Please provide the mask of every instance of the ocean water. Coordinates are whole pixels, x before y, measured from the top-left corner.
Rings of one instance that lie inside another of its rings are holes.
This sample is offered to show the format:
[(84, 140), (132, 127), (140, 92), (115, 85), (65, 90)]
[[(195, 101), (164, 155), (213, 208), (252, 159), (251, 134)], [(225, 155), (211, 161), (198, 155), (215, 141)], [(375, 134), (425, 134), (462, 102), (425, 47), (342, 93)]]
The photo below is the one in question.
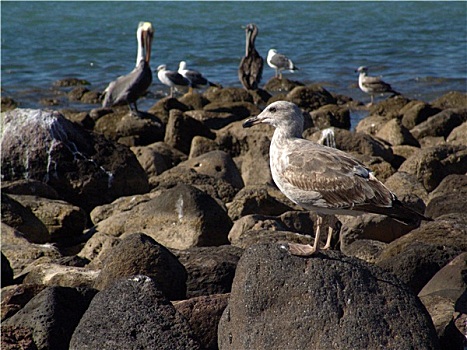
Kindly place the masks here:
[[(9, 2), (1, 1), (1, 83), (2, 95), (11, 97), (20, 102), (21, 107), (40, 108), (39, 98), (55, 94), (53, 83), (61, 78), (72, 77), (89, 80), (91, 90), (103, 90), (111, 80), (130, 71), (134, 67), (136, 54), (136, 27), (140, 21), (151, 21), (155, 29), (151, 65), (154, 70), (159, 64), (167, 64), (169, 69), (176, 70), (181, 59), (187, 61), (189, 67), (201, 71), (208, 79), (226, 86), (241, 86), (237, 77), (237, 67), (244, 53), (245, 37), (243, 26), (251, 22), (256, 23), (259, 29), (255, 47), (265, 59), (269, 48), (274, 48), (290, 57), (301, 70), (294, 73), (284, 73), (288, 78), (306, 83), (321, 83), (329, 91), (342, 94), (367, 102), (369, 98), (357, 88), (357, 75), (354, 71), (360, 65), (370, 66), (370, 75), (380, 75), (397, 90), (408, 97), (428, 102), (451, 90), (467, 91), (467, 2), (213, 2), (48, 2)], [(151, 95), (139, 103), (140, 108), (148, 108), (155, 102), (155, 96), (166, 91), (154, 73)], [(262, 83), (266, 83), (275, 73), (265, 64)]]

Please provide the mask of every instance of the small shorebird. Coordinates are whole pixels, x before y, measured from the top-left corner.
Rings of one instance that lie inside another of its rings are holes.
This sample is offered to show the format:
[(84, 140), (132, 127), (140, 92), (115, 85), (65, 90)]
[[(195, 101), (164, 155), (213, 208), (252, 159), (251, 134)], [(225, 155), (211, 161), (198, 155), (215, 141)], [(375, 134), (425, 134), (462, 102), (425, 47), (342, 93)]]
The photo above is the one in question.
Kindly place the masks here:
[(199, 72), (195, 70), (191, 70), (187, 69), (187, 66), (185, 61), (181, 61), (179, 64), (178, 73), (188, 80), (190, 82), (189, 89), (190, 94), (194, 88), (195, 89), (201, 88), (207, 86), (219, 86), (209, 81)]
[(242, 127), (249, 127), (261, 123), (272, 125), (275, 129), (271, 142), (269, 153), (270, 159), (270, 167), (273, 179), (279, 189), (293, 202), (308, 210), (315, 211), (318, 215), (314, 246), (293, 243), (289, 243), (289, 252), (294, 255), (305, 256), (310, 256), (319, 250), (319, 239), (323, 215), (331, 215), (326, 244), (323, 249), (329, 248), (335, 221), (334, 215), (359, 215), (367, 212), (387, 215), (406, 224), (417, 224), (422, 220), (431, 220), (402, 204), (393, 193), (379, 181), (369, 169), (355, 158), (340, 150), (322, 145), (302, 138), (304, 120), (302, 112), (295, 104), (285, 101), (277, 101), (268, 106), (262, 113), (245, 121)]
[(275, 77), (280, 77), (278, 78), (282, 79), (282, 70), (287, 70), (291, 71), (298, 70), (299, 68), (295, 66), (293, 62), (287, 57), (284, 55), (279, 53), (274, 49), (270, 49), (268, 53), (267, 60), (268, 65), (272, 68), (275, 69)]
[(177, 72), (168, 70), (165, 64), (157, 66), (157, 75), (160, 82), (170, 87), (170, 96), (172, 99), (173, 95), (174, 89), (178, 87), (185, 87), (190, 85), (190, 81)]
[(257, 90), (262, 77), (264, 61), (255, 48), (255, 40), (258, 33), (258, 27), (254, 24), (248, 24), (245, 29), (246, 35), (246, 42), (245, 55), (242, 59), (239, 66), (238, 71), (238, 76), (241, 83), (245, 89), (250, 90)]
[(374, 94), (392, 93), (395, 95), (399, 95), (399, 93), (392, 89), (391, 85), (385, 82), (379, 77), (372, 77), (367, 75), (368, 67), (362, 66), (355, 71), (359, 73), (358, 85), (360, 89), (371, 96), (371, 104), (373, 104)]
[(125, 102), (129, 105), (130, 111), (132, 111), (131, 105), (133, 104), (136, 112), (138, 112), (136, 100), (143, 95), (152, 83), (152, 73), (149, 64), (150, 62), (151, 48), (154, 31), (152, 24), (149, 22), (140, 22), (138, 26), (136, 35), (138, 44), (137, 49), (136, 67), (128, 74), (120, 77), (110, 83), (104, 92), (104, 99), (102, 105), (104, 107), (109, 107), (120, 103)]

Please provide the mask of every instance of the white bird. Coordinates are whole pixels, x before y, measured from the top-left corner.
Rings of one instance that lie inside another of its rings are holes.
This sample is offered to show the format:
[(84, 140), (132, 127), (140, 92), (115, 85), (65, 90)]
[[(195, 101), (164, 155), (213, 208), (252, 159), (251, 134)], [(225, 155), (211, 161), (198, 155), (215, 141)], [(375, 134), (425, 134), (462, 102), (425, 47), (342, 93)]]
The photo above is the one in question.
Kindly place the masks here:
[(392, 93), (395, 95), (399, 95), (399, 93), (392, 89), (391, 85), (385, 82), (379, 77), (372, 77), (367, 75), (368, 67), (362, 66), (355, 71), (359, 73), (358, 85), (360, 89), (371, 96), (371, 104), (373, 104), (374, 94)]
[(185, 61), (181, 61), (179, 64), (178, 73), (184, 77), (184, 78), (188, 79), (190, 83), (189, 90), (191, 93), (193, 89), (201, 88), (207, 86), (219, 86), (215, 84), (206, 79), (199, 71), (187, 69), (187, 66)]
[(282, 79), (282, 70), (287, 70), (291, 71), (298, 70), (299, 68), (295, 66), (293, 62), (287, 57), (284, 55), (279, 53), (274, 49), (270, 49), (268, 52), (267, 61), (268, 65), (272, 68), (275, 69), (275, 77), (278, 77), (278, 74), (280, 79)]
[(190, 81), (177, 72), (168, 70), (165, 64), (157, 66), (157, 76), (161, 83), (170, 87), (170, 97), (173, 97), (173, 93), (175, 88), (180, 87), (185, 87), (190, 85)]
[(289, 252), (294, 255), (309, 256), (319, 250), (319, 239), (323, 215), (331, 215), (327, 241), (323, 249), (329, 248), (335, 221), (334, 215), (357, 215), (367, 212), (386, 215), (408, 224), (417, 224), (421, 220), (432, 220), (403, 205), (392, 192), (380, 182), (368, 168), (352, 156), (340, 150), (322, 145), (302, 138), (304, 120), (302, 112), (295, 104), (285, 101), (277, 101), (268, 106), (262, 113), (245, 121), (242, 127), (249, 127), (261, 123), (272, 125), (275, 129), (271, 142), (269, 153), (270, 159), (270, 167), (273, 179), (279, 189), (293, 202), (308, 210), (315, 211), (318, 215), (314, 246), (289, 243)]
[(152, 24), (149, 22), (140, 22), (138, 26), (136, 35), (138, 44), (137, 49), (137, 55), (135, 68), (128, 74), (120, 77), (110, 83), (104, 92), (104, 99), (102, 105), (104, 107), (109, 107), (124, 102), (128, 103), (131, 112), (133, 103), (136, 112), (138, 112), (136, 101), (139, 97), (143, 95), (152, 83), (152, 73), (149, 65), (151, 52), (151, 47), (154, 31)]

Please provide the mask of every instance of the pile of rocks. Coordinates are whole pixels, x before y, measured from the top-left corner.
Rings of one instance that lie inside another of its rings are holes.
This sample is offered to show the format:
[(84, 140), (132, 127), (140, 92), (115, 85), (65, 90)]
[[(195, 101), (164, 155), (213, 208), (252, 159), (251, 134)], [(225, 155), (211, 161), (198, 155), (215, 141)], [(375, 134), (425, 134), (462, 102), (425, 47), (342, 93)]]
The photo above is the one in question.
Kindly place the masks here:
[[(126, 106), (84, 112), (14, 109), (2, 115), (2, 349), (131, 349), (135, 348), (182, 349), (325, 349), (403, 348), (460, 349), (465, 341), (467, 318), (467, 215), (465, 211), (467, 188), (467, 94), (451, 92), (430, 103), (395, 96), (369, 107), (369, 114), (351, 130), (351, 112), (368, 108), (347, 97), (332, 94), (321, 87), (274, 78), (260, 91), (211, 87), (203, 93), (159, 100), (147, 113), (129, 114)], [(341, 228), (333, 243), (334, 249), (309, 258), (293, 257), (282, 248), (282, 241), (312, 242), (316, 216), (293, 205), (275, 187), (268, 167), (268, 151), (273, 129), (264, 125), (246, 131), (241, 125), (243, 119), (258, 114), (264, 106), (281, 98), (295, 103), (303, 109), (307, 125), (303, 137), (319, 142), (323, 129), (332, 128), (337, 148), (353, 153), (375, 173), (402, 200), (435, 220), (413, 228), (380, 215), (366, 214), (359, 217), (339, 217)]]

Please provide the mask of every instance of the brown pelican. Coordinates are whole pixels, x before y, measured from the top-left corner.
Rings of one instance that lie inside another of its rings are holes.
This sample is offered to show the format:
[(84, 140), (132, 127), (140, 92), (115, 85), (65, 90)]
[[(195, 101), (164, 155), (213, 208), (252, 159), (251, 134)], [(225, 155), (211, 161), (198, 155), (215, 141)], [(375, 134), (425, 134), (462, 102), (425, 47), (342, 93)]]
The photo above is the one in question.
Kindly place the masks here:
[(371, 98), (371, 104), (373, 104), (374, 94), (392, 93), (395, 95), (399, 95), (399, 93), (392, 89), (392, 87), (386, 82), (382, 81), (380, 77), (375, 77), (367, 76), (368, 68), (364, 66), (360, 66), (355, 72), (359, 72), (359, 76), (358, 83), (361, 90), (366, 93), (370, 94)]
[(209, 81), (199, 72), (195, 70), (191, 70), (187, 69), (187, 66), (185, 61), (181, 61), (179, 64), (178, 73), (188, 80), (189, 80), (190, 84), (189, 86), (189, 90), (191, 93), (193, 89), (201, 88), (204, 86), (219, 86)]
[(137, 52), (136, 65), (134, 69), (128, 74), (120, 77), (110, 83), (104, 92), (105, 96), (102, 106), (109, 107), (120, 103), (125, 102), (129, 105), (131, 112), (133, 103), (136, 113), (138, 111), (136, 102), (138, 98), (144, 94), (151, 84), (152, 80), (152, 73), (149, 65), (151, 52), (151, 47), (154, 31), (152, 24), (149, 22), (140, 22), (136, 33), (138, 45)]
[(258, 27), (254, 24), (248, 24), (245, 29), (246, 35), (246, 46), (245, 55), (242, 59), (239, 66), (238, 71), (238, 76), (240, 81), (245, 89), (250, 90), (257, 90), (262, 77), (263, 67), (264, 61), (255, 48), (255, 40), (258, 33)]
[(168, 70), (165, 64), (157, 66), (157, 72), (158, 78), (161, 83), (170, 87), (170, 97), (173, 97), (173, 92), (176, 87), (182, 87), (190, 85), (190, 81), (177, 72)]
[(260, 114), (245, 121), (242, 127), (249, 127), (262, 123), (272, 125), (275, 129), (271, 142), (269, 153), (271, 173), (274, 181), (280, 190), (293, 202), (308, 210), (315, 211), (318, 215), (314, 245), (289, 244), (289, 252), (295, 255), (309, 256), (319, 250), (319, 238), (323, 215), (332, 215), (327, 242), (323, 249), (329, 248), (335, 222), (334, 215), (359, 215), (367, 212), (386, 215), (407, 224), (417, 224), (422, 220), (431, 220), (404, 205), (397, 198), (384, 184), (380, 182), (368, 168), (351, 155), (335, 148), (328, 147), (302, 138), (304, 120), (302, 111), (295, 104), (285, 101), (278, 101), (271, 104)]
[(275, 69), (275, 77), (278, 77), (278, 74), (280, 79), (282, 79), (282, 70), (287, 70), (292, 71), (300, 69), (294, 65), (294, 64), (289, 58), (284, 55), (279, 53), (274, 49), (270, 49), (268, 53), (267, 60), (268, 65), (272, 68)]

